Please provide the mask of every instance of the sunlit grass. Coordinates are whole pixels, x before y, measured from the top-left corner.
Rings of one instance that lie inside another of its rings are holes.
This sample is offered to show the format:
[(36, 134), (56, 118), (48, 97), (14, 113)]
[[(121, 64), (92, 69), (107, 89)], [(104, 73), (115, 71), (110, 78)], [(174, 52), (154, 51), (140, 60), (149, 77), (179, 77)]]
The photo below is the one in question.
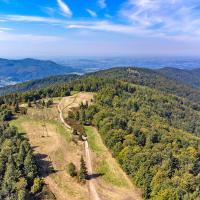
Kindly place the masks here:
[(128, 182), (127, 178), (117, 162), (111, 155), (107, 148), (106, 147), (103, 143), (99, 134), (96, 131), (95, 132), (93, 127), (85, 127), (86, 132), (88, 137), (88, 142), (91, 149), (96, 155), (96, 157), (94, 160), (95, 163), (94, 166), (96, 173), (103, 174), (102, 178), (103, 178), (104, 181), (109, 183), (115, 186), (128, 188), (130, 185)]

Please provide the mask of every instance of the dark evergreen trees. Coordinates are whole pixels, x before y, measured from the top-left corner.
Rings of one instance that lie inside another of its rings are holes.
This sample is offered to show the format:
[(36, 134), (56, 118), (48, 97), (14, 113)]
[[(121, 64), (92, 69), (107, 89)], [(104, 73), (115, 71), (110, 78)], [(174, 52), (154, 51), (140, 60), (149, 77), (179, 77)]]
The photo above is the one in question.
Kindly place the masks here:
[(81, 156), (80, 163), (80, 170), (79, 177), (80, 181), (84, 181), (83, 182), (87, 179), (87, 169), (85, 161), (84, 162), (83, 156)]
[(0, 199), (17, 199), (22, 200), (31, 199), (34, 195), (40, 189), (36, 186), (36, 182), (41, 181), (37, 176), (37, 169), (30, 145), (29, 146), (28, 141), (13, 128), (11, 128), (7, 125), (0, 125)]

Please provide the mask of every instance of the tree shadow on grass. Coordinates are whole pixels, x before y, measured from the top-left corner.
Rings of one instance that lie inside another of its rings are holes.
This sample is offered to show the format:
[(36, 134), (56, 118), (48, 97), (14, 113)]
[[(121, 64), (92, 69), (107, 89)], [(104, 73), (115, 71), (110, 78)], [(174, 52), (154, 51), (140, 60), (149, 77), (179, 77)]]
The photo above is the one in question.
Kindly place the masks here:
[(87, 180), (90, 180), (95, 179), (104, 175), (104, 173), (95, 173), (93, 174), (87, 175)]
[(39, 176), (43, 178), (44, 178), (50, 175), (51, 174), (58, 172), (58, 170), (55, 170), (53, 167), (52, 162), (49, 156), (45, 154), (39, 154), (39, 153), (35, 155), (36, 161), (38, 166), (39, 172)]

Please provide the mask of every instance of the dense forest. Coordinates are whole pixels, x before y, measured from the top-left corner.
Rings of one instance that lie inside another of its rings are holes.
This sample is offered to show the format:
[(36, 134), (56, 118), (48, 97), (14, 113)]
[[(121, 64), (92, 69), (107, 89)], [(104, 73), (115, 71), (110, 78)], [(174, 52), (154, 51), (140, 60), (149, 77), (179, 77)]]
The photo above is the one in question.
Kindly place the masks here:
[(200, 90), (196, 88), (194, 88), (176, 80), (171, 79), (164, 75), (153, 70), (149, 69), (137, 68), (130, 67), (126, 68), (116, 68), (105, 70), (99, 71), (91, 75), (98, 77), (114, 79), (121, 80), (129, 82), (140, 85), (146, 86), (165, 92), (174, 94), (178, 96), (183, 97), (195, 102), (200, 103)]
[[(143, 195), (145, 199), (164, 200), (195, 200), (199, 198), (200, 194), (200, 117), (199, 90), (188, 87), (169, 80), (165, 78), (161, 79), (154, 74), (148, 77), (143, 70), (140, 73), (132, 68), (122, 68), (103, 71), (88, 75), (82, 77), (62, 84), (56, 84), (35, 90), (31, 90), (21, 93), (15, 93), (1, 97), (0, 102), (1, 108), (0, 115), (2, 120), (10, 120), (5, 117), (8, 112), (12, 119), (12, 111), (7, 108), (14, 107), (14, 113), (19, 102), (33, 102), (46, 97), (59, 97), (71, 95), (71, 91), (80, 91), (95, 92), (96, 95), (92, 105), (88, 106), (81, 105), (79, 111), (75, 110), (70, 116), (74, 120), (78, 121), (85, 125), (92, 125), (98, 128), (104, 142), (118, 161), (126, 173), (129, 175), (133, 182), (143, 190)], [(25, 178), (27, 182), (26, 190), (28, 195), (31, 194), (31, 190), (35, 176), (30, 180), (23, 171), (21, 176)], [(12, 145), (17, 153), (20, 145)], [(15, 168), (17, 166), (13, 157)], [(11, 129), (5, 128), (5, 132)]]
[[(114, 68), (106, 70), (99, 71), (94, 73), (87, 74), (82, 76), (73, 75), (55, 76), (43, 79), (32, 81), (27, 82), (20, 84), (3, 88), (0, 88), (0, 96), (5, 95), (12, 93), (27, 92), (31, 90), (35, 92), (38, 90), (45, 88), (51, 90), (56, 85), (59, 87), (60, 84), (62, 90), (63, 86), (72, 81), (74, 86), (74, 80), (80, 83), (88, 77), (94, 77), (98, 79), (105, 78), (113, 80), (121, 80), (139, 85), (141, 85), (156, 89), (164, 92), (171, 93), (178, 96), (186, 98), (196, 103), (200, 103), (200, 90), (191, 86), (185, 84), (174, 79), (168, 78), (168, 75), (164, 76), (164, 73), (160, 73), (160, 71), (156, 71), (148, 69), (131, 67), (125, 67), (121, 68)], [(47, 95), (51, 95), (54, 96), (53, 91)], [(56, 88), (56, 92), (58, 92), (59, 88)]]
[(14, 200), (19, 199), (17, 200), (33, 199), (35, 194), (40, 191), (41, 187), (41, 182), (37, 175), (37, 168), (34, 157), (33, 158), (32, 150), (27, 140), (23, 136), (19, 134), (15, 128), (11, 128), (5, 124), (0, 125), (0, 199), (10, 200)]
[[(97, 94), (93, 105), (89, 106), (81, 106), (81, 110), (74, 113), (74, 119), (79, 120), (86, 125), (92, 124), (98, 128), (104, 142), (111, 151), (113, 155), (118, 161), (126, 172), (139, 187), (143, 188), (143, 194), (145, 199), (167, 199), (172, 199), (177, 200), (182, 199), (193, 200), (198, 199), (200, 192), (200, 134), (200, 116), (199, 107), (196, 107), (187, 100), (172, 95), (168, 95), (161, 92), (144, 87), (134, 85), (122, 82), (117, 82), (110, 85), (108, 79), (108, 84), (104, 85)], [(86, 84), (83, 83), (84, 89), (88, 89)], [(99, 82), (99, 85), (103, 84)]]
[(167, 77), (171, 79), (173, 79), (185, 84), (193, 87), (200, 88), (200, 78), (199, 80), (200, 74), (200, 68), (187, 70), (185, 69), (180, 69), (167, 67), (165, 68), (161, 68), (156, 71)]
[(7, 95), (13, 93), (22, 93), (31, 90), (37, 90), (41, 88), (64, 84), (68, 82), (72, 81), (79, 78), (79, 75), (56, 75), (58, 76), (53, 76), (41, 79), (39, 79), (33, 80), (18, 84), (4, 87), (2, 88), (0, 88), (0, 96)]
[(29, 143), (27, 139), (13, 127), (9, 127), (9, 121), (17, 114), (25, 114), (23, 109), (19, 107), (19, 103), (15, 100), (12, 101), (12, 104), (2, 104), (0, 107), (0, 199), (11, 200), (15, 200), (36, 199), (40, 199), (41, 195), (42, 187), (42, 182), (38, 175), (39, 173), (36, 160)]

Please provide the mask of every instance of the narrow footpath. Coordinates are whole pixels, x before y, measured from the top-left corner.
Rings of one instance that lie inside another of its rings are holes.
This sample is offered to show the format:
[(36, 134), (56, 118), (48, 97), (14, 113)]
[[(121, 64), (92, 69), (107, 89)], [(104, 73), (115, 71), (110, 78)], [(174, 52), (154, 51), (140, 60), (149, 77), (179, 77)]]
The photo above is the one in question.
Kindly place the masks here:
[[(90, 149), (87, 141), (88, 140), (84, 141), (85, 152), (86, 158), (86, 163), (88, 171), (88, 174), (91, 175), (93, 174), (92, 163), (91, 155), (90, 154)], [(62, 99), (58, 105), (58, 109), (61, 122), (65, 125), (66, 128), (71, 130), (71, 127), (66, 123), (64, 119), (63, 112), (65, 110), (70, 106), (76, 102), (76, 99), (77, 95), (75, 95), (71, 102), (66, 106), (63, 108), (61, 108), (62, 101)], [(89, 182), (88, 183), (90, 195), (90, 199), (93, 200), (100, 200), (100, 198), (97, 192), (96, 187), (95, 179), (91, 179), (87, 181)]]

